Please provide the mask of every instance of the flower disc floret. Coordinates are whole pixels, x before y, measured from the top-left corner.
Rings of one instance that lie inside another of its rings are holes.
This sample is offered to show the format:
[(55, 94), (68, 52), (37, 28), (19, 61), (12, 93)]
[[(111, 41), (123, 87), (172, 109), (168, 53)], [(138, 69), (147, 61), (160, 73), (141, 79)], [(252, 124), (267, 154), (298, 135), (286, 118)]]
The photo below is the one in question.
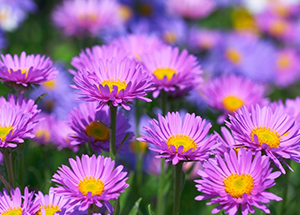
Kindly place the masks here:
[(242, 174), (240, 175), (236, 173), (235, 174), (231, 173), (231, 175), (226, 177), (224, 180), (224, 183), (225, 191), (234, 198), (242, 198), (243, 194), (246, 193), (249, 195), (250, 194), (252, 190), (254, 185), (254, 181), (253, 177), (249, 174)]
[[(283, 106), (274, 104), (274, 107), (265, 106), (261, 107), (258, 105), (252, 106), (250, 111), (244, 105), (232, 115), (228, 115), (230, 120), (225, 123), (231, 130), (237, 142), (236, 147), (247, 147), (255, 151), (264, 151), (273, 161), (280, 170), (284, 173), (286, 173), (280, 161), (283, 159), (291, 159), (297, 162), (300, 162), (299, 143), (300, 138), (299, 123), (295, 121), (295, 118), (287, 114)], [(289, 168), (292, 170), (290, 166), (285, 162), (282, 162)]]
[(97, 157), (94, 155), (90, 157), (87, 155), (82, 155), (80, 159), (77, 155), (76, 160), (70, 158), (69, 160), (71, 168), (64, 165), (61, 167), (53, 177), (52, 181), (56, 182), (58, 184), (54, 189), (56, 194), (64, 197), (70, 200), (69, 204), (72, 205), (78, 204), (80, 212), (87, 210), (90, 205), (94, 204), (99, 208), (105, 205), (111, 214), (113, 214), (113, 210), (108, 200), (117, 199), (121, 193), (125, 191), (123, 190), (129, 186), (126, 182), (128, 178), (126, 177), (127, 173), (122, 171), (124, 167), (120, 165), (114, 169), (115, 163), (111, 158), (106, 158), (102, 155)]
[(83, 97), (78, 98), (87, 101), (99, 102), (99, 109), (109, 103), (115, 106), (121, 105), (123, 107), (127, 110), (131, 109), (128, 104), (135, 99), (139, 99), (148, 102), (152, 101), (148, 98), (146, 98), (147, 92), (153, 90), (151, 79), (148, 74), (144, 72), (142, 66), (138, 63), (136, 61), (126, 58), (119, 62), (115, 59), (104, 61), (100, 59), (97, 64), (94, 64), (94, 68), (92, 71), (80, 70), (74, 77), (75, 84), (73, 87), (78, 90), (77, 93)]
[(179, 161), (198, 160), (202, 161), (209, 156), (209, 151), (218, 145), (214, 135), (208, 135), (211, 124), (206, 122), (206, 120), (194, 114), (190, 114), (186, 113), (183, 119), (178, 112), (169, 113), (164, 117), (159, 114), (158, 120), (152, 119), (149, 127), (144, 127), (144, 130), (148, 133), (137, 139), (140, 141), (150, 143), (156, 147), (150, 147), (151, 150), (159, 153), (157, 157), (166, 158), (166, 161), (172, 161), (172, 165), (176, 165)]

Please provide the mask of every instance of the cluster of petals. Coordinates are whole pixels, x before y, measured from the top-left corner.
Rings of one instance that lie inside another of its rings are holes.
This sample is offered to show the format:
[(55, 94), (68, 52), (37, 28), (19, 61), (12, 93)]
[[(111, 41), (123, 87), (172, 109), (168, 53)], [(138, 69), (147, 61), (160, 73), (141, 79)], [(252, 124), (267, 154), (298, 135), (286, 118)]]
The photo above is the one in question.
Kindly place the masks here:
[[(133, 60), (126, 58), (119, 62), (114, 58), (111, 60), (105, 60), (99, 59), (98, 63), (94, 65), (94, 67), (92, 71), (82, 70), (78, 71), (74, 78), (75, 85), (71, 86), (78, 90), (76, 93), (82, 96), (79, 99), (91, 102), (99, 102), (99, 109), (109, 103), (116, 107), (116, 106), (121, 105), (124, 109), (129, 110), (130, 108), (129, 104), (135, 99), (142, 100), (148, 102), (152, 100), (146, 97), (147, 93), (148, 92), (153, 90), (153, 84), (148, 74), (139, 63)], [(122, 84), (123, 88), (119, 87), (116, 83)], [(111, 87), (107, 85), (111, 83)]]
[(292, 170), (284, 160), (285, 159), (291, 159), (300, 162), (300, 157), (299, 142), (300, 138), (299, 123), (295, 121), (295, 118), (289, 115), (280, 107), (273, 109), (268, 106), (261, 107), (258, 105), (252, 106), (250, 111), (244, 106), (232, 115), (229, 115), (229, 121), (225, 123), (231, 130), (238, 143), (238, 147), (246, 146), (254, 151), (259, 151), (263, 150), (273, 161), (280, 170), (284, 173), (286, 173), (281, 163), (282, 162)]
[(194, 114), (186, 113), (183, 119), (178, 112), (169, 113), (164, 117), (158, 114), (158, 120), (154, 119), (150, 120), (149, 125), (144, 127), (146, 134), (143, 134), (138, 140), (150, 143), (154, 145), (154, 147), (149, 147), (152, 151), (160, 153), (155, 157), (162, 158), (166, 158), (166, 162), (171, 161), (174, 166), (181, 161), (191, 161), (196, 160), (203, 161), (208, 157), (212, 149), (218, 146), (214, 135), (208, 135), (209, 129), (211, 128), (211, 124), (206, 122), (206, 120)]
[(174, 92), (178, 94), (186, 93), (194, 89), (200, 85), (203, 80), (201, 76), (202, 72), (199, 65), (196, 57), (189, 54), (187, 50), (180, 51), (178, 47), (164, 46), (160, 50), (156, 50), (150, 53), (146, 54), (142, 56), (142, 62), (145, 68), (152, 77), (156, 88), (152, 95), (156, 98), (160, 94), (161, 90), (168, 92)]
[[(68, 123), (73, 131), (70, 135), (70, 140), (72, 145), (75, 145), (87, 143), (91, 143), (92, 148), (99, 153), (101, 153), (101, 150), (109, 152), (110, 134), (110, 115), (109, 108), (110, 107), (106, 106), (101, 109), (97, 109), (98, 104), (94, 102), (87, 103), (83, 103), (73, 109), (68, 116)], [(121, 112), (117, 112), (116, 131), (116, 146), (118, 149), (126, 135), (127, 131), (130, 127), (127, 117)], [(130, 136), (126, 139), (129, 140)]]
[(23, 51), (20, 56), (16, 55), (13, 56), (9, 54), (1, 55), (0, 64), (0, 80), (5, 82), (14, 83), (21, 86), (26, 87), (31, 84), (35, 85), (39, 85), (44, 82), (55, 78), (58, 71), (51, 65), (53, 64), (49, 57), (38, 55), (27, 55)]
[(0, 193), (0, 214), (30, 214), (30, 215), (34, 214), (38, 211), (39, 207), (39, 204), (33, 200), (34, 198), (34, 194), (33, 192), (29, 192), (27, 187), (25, 187), (24, 191), (24, 195), (21, 195), (21, 192), (19, 188), (13, 189), (11, 189), (10, 194), (5, 190), (3, 190), (3, 193)]
[[(220, 204), (212, 210), (213, 215), (224, 209), (227, 214), (236, 215), (240, 206), (242, 213), (244, 215), (255, 212), (253, 205), (266, 213), (270, 214), (270, 210), (262, 203), (268, 203), (272, 200), (279, 201), (283, 199), (265, 190), (275, 185), (275, 179), (281, 175), (281, 171), (274, 172), (272, 173), (268, 156), (262, 156), (260, 151), (253, 156), (253, 152), (242, 147), (238, 152), (238, 155), (234, 149), (231, 150), (222, 157), (217, 154), (215, 158), (210, 158), (203, 165), (204, 169), (197, 172), (201, 179), (195, 181), (197, 190), (203, 194), (196, 197), (195, 199), (199, 201), (207, 199), (211, 199), (211, 202), (207, 203), (208, 205), (215, 204)], [(226, 183), (226, 181), (230, 181), (233, 183)]]
[(122, 21), (120, 13), (120, 6), (117, 1), (111, 0), (64, 0), (62, 4), (58, 6), (51, 16), (56, 26), (62, 29), (65, 34), (68, 35), (82, 36), (87, 33), (93, 36), (97, 35), (100, 31), (108, 28), (117, 27), (121, 25), (123, 21)]
[(70, 204), (79, 206), (79, 211), (86, 211), (90, 205), (94, 204), (100, 208), (104, 205), (108, 209), (110, 213), (113, 213), (113, 209), (108, 200), (117, 199), (124, 190), (129, 186), (126, 182), (128, 178), (126, 177), (127, 173), (122, 171), (124, 167), (121, 165), (115, 168), (115, 161), (112, 161), (111, 158), (106, 158), (102, 155), (97, 157), (94, 155), (90, 157), (87, 155), (82, 155), (80, 159), (77, 155), (76, 160), (69, 158), (70, 167), (63, 165), (59, 169), (53, 176), (52, 180), (58, 184), (54, 189), (57, 195), (61, 195), (70, 200)]
[(0, 143), (0, 147), (16, 147), (18, 143), (23, 143), (25, 138), (34, 138), (33, 130), (39, 120), (36, 115), (41, 111), (37, 109), (37, 105), (35, 105), (33, 100), (24, 98), (22, 96), (16, 97), (12, 95), (8, 95), (7, 101), (4, 97), (0, 97), (0, 124), (1, 134)]
[(260, 104), (265, 104), (269, 101), (264, 98), (265, 94), (265, 85), (257, 83), (248, 78), (232, 74), (228, 75), (224, 75), (220, 77), (215, 78), (208, 82), (202, 89), (203, 97), (208, 104), (212, 107), (223, 112), (223, 116), (219, 120), (219, 122), (223, 121), (227, 114), (235, 111), (244, 105), (249, 109), (251, 105)]

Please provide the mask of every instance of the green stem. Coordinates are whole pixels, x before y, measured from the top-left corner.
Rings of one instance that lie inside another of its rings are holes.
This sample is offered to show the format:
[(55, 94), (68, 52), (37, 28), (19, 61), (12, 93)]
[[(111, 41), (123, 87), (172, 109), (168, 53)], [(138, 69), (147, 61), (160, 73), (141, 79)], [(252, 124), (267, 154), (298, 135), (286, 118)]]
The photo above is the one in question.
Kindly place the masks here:
[(14, 187), (15, 189), (15, 184), (14, 177), (12, 161), (12, 155), (8, 148), (4, 148), (2, 151), (6, 167), (8, 176), (9, 182), (13, 189)]
[(116, 107), (111, 104), (110, 107), (110, 125), (111, 129), (110, 136), (110, 156), (112, 160), (115, 160), (116, 152), (116, 125), (117, 111), (117, 107)]
[(88, 208), (88, 215), (93, 215), (93, 204), (89, 206), (91, 207)]
[[(141, 144), (140, 142), (136, 140), (136, 163), (137, 179), (137, 183), (138, 187), (140, 187), (142, 183), (143, 173), (143, 168), (142, 170), (143, 164), (143, 155), (141, 152)], [(138, 100), (136, 100), (135, 111), (135, 134), (136, 138), (139, 137), (139, 122), (140, 118), (138, 112)]]
[(156, 214), (159, 215), (164, 215), (164, 209), (165, 205), (164, 196), (164, 185), (165, 171), (164, 167), (165, 163), (165, 159), (161, 159), (161, 162), (160, 175), (158, 188), (157, 199), (157, 207)]
[[(164, 215), (165, 203), (164, 198), (164, 194), (165, 176), (165, 167), (164, 169), (165, 163), (165, 159), (162, 158), (161, 161), (160, 176), (159, 180), (159, 184), (157, 196), (157, 207), (156, 214), (159, 215)], [(165, 116), (167, 112), (167, 92), (163, 91), (161, 93), (161, 99), (162, 115)]]
[(178, 164), (174, 166), (175, 170), (174, 175), (174, 196), (173, 211), (173, 215), (179, 215), (180, 203), (181, 190), (182, 180), (182, 168), (183, 164), (184, 163), (180, 162)]
[(242, 210), (240, 205), (236, 214), (237, 215), (242, 215)]
[[(283, 197), (282, 195), (283, 200), (282, 203), (281, 214), (285, 214), (285, 213), (287, 202), (288, 190), (290, 181), (289, 183), (290, 170), (289, 172), (289, 169), (286, 173), (285, 177), (284, 178), (284, 182)], [(288, 159), (287, 164), (290, 165), (290, 160), (289, 161)]]

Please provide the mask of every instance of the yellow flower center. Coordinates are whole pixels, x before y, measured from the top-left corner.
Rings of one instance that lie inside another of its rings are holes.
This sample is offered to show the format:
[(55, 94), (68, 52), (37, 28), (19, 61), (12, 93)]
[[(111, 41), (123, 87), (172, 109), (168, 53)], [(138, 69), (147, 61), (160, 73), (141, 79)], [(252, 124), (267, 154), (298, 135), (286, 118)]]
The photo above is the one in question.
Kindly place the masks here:
[(39, 129), (35, 132), (35, 136), (38, 138), (44, 138), (45, 140), (45, 142), (48, 142), (49, 141), (51, 136), (50, 137), (50, 132), (48, 130), (44, 129)]
[(166, 75), (168, 81), (170, 81), (175, 74), (175, 76), (177, 75), (177, 71), (173, 69), (169, 68), (158, 68), (160, 69), (156, 69), (153, 73), (155, 75), (157, 79), (162, 80), (163, 80)]
[(143, 2), (143, 3), (138, 4), (137, 7), (137, 11), (142, 15), (148, 17), (153, 13), (153, 7), (148, 3)]
[(55, 80), (49, 80), (51, 81), (46, 81), (42, 83), (42, 85), (45, 89), (49, 90), (53, 90), (56, 86), (56, 84)]
[(284, 34), (286, 30), (286, 26), (287, 26), (286, 22), (282, 20), (278, 20), (276, 21), (270, 26), (270, 30), (271, 34), (278, 36), (280, 36)]
[(233, 23), (234, 28), (238, 31), (250, 31), (254, 33), (258, 33), (258, 31), (255, 20), (249, 12), (245, 9), (238, 9), (232, 12), (234, 13), (232, 15)]
[(80, 14), (78, 15), (78, 19), (79, 21), (83, 21), (96, 22), (98, 17), (97, 13), (89, 13), (87, 14)]
[(18, 207), (19, 208), (10, 208), (6, 210), (7, 211), (0, 214), (2, 215), (22, 215), (22, 208)]
[(239, 64), (241, 62), (242, 58), (241, 54), (236, 50), (234, 49), (228, 49), (225, 54), (226, 58), (230, 61), (235, 64)]
[(12, 130), (12, 133), (14, 131), (13, 128), (13, 126), (9, 125), (11, 126), (0, 126), (0, 137), (2, 141), (4, 141), (8, 133)]
[[(24, 74), (25, 72), (25, 77), (29, 76), (28, 75), (29, 70), (25, 68), (21, 69), (20, 70), (21, 70), (21, 74)], [(14, 70), (10, 69), (7, 71), (11, 74), (13, 72), (15, 72), (19, 70), (20, 69), (18, 68)]]
[(242, 198), (242, 195), (245, 193), (250, 194), (252, 190), (254, 185), (254, 181), (253, 177), (249, 174), (244, 174), (240, 175), (236, 173), (235, 174), (231, 173), (232, 174), (228, 176), (224, 179), (224, 183), (225, 191), (234, 198)]
[(165, 41), (170, 44), (174, 44), (175, 43), (177, 38), (176, 37), (176, 36), (173, 32), (169, 31), (168, 31), (164, 33), (163, 37), (164, 41)]
[(223, 103), (224, 107), (229, 111), (231, 112), (235, 111), (241, 107), (244, 103), (241, 99), (235, 96), (226, 96), (228, 97), (224, 98)]
[(46, 213), (46, 215), (55, 215), (55, 213), (61, 211), (59, 207), (57, 206), (58, 205), (54, 206), (51, 204), (52, 205), (48, 205), (40, 206), (40, 208), (38, 212), (37, 211), (35, 215), (41, 215), (41, 209), (44, 208)]
[(109, 79), (107, 80), (103, 80), (100, 84), (104, 87), (106, 84), (109, 88), (111, 93), (113, 89), (113, 86), (117, 86), (118, 88), (118, 94), (121, 90), (125, 90), (127, 86), (126, 82), (124, 80), (122, 81), (119, 79), (115, 80), (113, 79)]
[[(271, 148), (278, 148), (278, 147), (280, 143), (280, 137), (277, 133), (277, 132), (270, 129), (270, 128), (263, 127), (259, 127), (254, 129), (251, 131), (251, 136), (253, 143), (254, 141), (254, 135), (257, 135), (260, 147), (263, 143), (264, 143), (268, 145), (270, 149)], [(283, 134), (282, 136), (284, 136)]]
[(86, 135), (90, 137), (93, 136), (96, 142), (97, 141), (105, 141), (109, 139), (110, 135), (109, 129), (104, 125), (99, 122), (96, 121), (92, 121), (89, 126), (88, 124), (85, 129)]
[(172, 136), (168, 138), (167, 143), (169, 149), (171, 150), (171, 145), (175, 146), (176, 150), (176, 152), (178, 151), (178, 147), (181, 146), (183, 146), (183, 151), (181, 152), (185, 152), (191, 149), (192, 149), (193, 152), (196, 149), (197, 145), (191, 137), (186, 135), (172, 135)]
[[(146, 142), (140, 142), (139, 140), (140, 153), (144, 154), (146, 151), (148, 147), (148, 143)], [(137, 152), (137, 146), (138, 142), (137, 141), (134, 141), (130, 142), (130, 150), (133, 152)]]
[(125, 21), (129, 20), (132, 16), (133, 12), (131, 8), (125, 5), (121, 5), (119, 9), (119, 13), (122, 19)]
[(289, 68), (291, 65), (291, 60), (287, 55), (283, 54), (282, 54), (277, 61), (277, 65), (280, 70), (284, 70)]
[(104, 190), (104, 183), (100, 180), (93, 177), (88, 177), (90, 178), (85, 178), (79, 181), (78, 188), (81, 193), (85, 196), (89, 193), (87, 192), (91, 192), (93, 196), (96, 195), (100, 197)]

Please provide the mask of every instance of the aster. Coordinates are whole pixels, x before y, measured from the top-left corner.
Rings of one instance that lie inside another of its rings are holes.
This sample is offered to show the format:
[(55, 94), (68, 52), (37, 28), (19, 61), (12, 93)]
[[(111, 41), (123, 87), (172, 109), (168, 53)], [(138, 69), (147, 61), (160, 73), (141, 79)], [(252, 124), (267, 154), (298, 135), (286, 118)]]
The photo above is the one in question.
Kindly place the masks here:
[(235, 139), (239, 142), (238, 146), (245, 146), (254, 151), (264, 151), (273, 161), (278, 168), (285, 174), (285, 171), (281, 163), (282, 162), (292, 170), (290, 166), (283, 159), (291, 159), (300, 162), (299, 138), (300, 140), (299, 123), (295, 121), (295, 119), (287, 114), (284, 109), (279, 107), (274, 110), (270, 107), (266, 106), (262, 107), (255, 105), (249, 110), (244, 106), (238, 110), (233, 115), (229, 115), (230, 121), (226, 122), (226, 124), (231, 130)]
[(66, 120), (64, 120), (56, 119), (56, 121), (51, 130), (52, 131), (50, 135), (51, 135), (53, 144), (57, 146), (58, 150), (63, 150), (61, 149), (67, 148), (72, 150), (75, 152), (79, 151), (78, 150), (78, 146), (74, 145), (71, 144), (71, 135), (73, 132), (73, 131), (69, 125)]
[(52, 19), (57, 27), (61, 28), (66, 35), (70, 35), (81, 36), (87, 33), (92, 36), (96, 36), (100, 31), (105, 29), (109, 27), (118, 27), (122, 24), (122, 20), (119, 11), (119, 5), (117, 1), (103, 0), (64, 0), (63, 3), (56, 8), (52, 15)]
[(219, 123), (223, 122), (224, 118), (226, 118), (228, 113), (232, 113), (237, 110), (244, 105), (249, 109), (251, 105), (258, 104), (264, 104), (268, 102), (268, 100), (264, 98), (265, 94), (265, 85), (257, 83), (248, 78), (231, 74), (228, 75), (222, 75), (221, 77), (217, 77), (209, 81), (205, 85), (202, 90), (202, 94), (205, 101), (212, 107), (218, 110), (223, 112), (223, 115), (218, 119)]
[(165, 46), (158, 51), (154, 51), (151, 53), (142, 56), (142, 61), (145, 68), (148, 71), (149, 75), (152, 75), (153, 79), (156, 89), (153, 93), (153, 95), (156, 99), (162, 90), (167, 92), (180, 94), (184, 94), (195, 88), (201, 84), (203, 80), (201, 76), (202, 72), (199, 65), (196, 57), (189, 54), (187, 50), (180, 52), (178, 47)]
[(0, 125), (0, 147), (3, 148), (12, 147), (16, 147), (18, 143), (23, 143), (25, 138), (34, 138), (33, 129), (35, 127), (39, 120), (36, 115), (41, 111), (37, 109), (37, 105), (35, 105), (33, 100), (24, 98), (21, 96), (17, 97), (9, 95), (7, 101), (4, 97), (0, 97), (0, 114), (1, 118)]
[(62, 215), (72, 214), (73, 208), (73, 206), (69, 205), (69, 199), (67, 199), (62, 196), (56, 194), (53, 187), (52, 186), (49, 190), (49, 194), (44, 195), (40, 190), (36, 195), (35, 202), (39, 205), (39, 209), (36, 213), (36, 215), (53, 215), (57, 214)]
[(283, 87), (287, 87), (292, 84), (299, 80), (300, 63), (299, 65), (299, 63), (300, 57), (296, 51), (294, 49), (288, 48), (289, 49), (285, 49), (278, 51), (276, 58), (276, 62), (275, 67), (276, 71), (275, 84), (278, 86)]
[(37, 55), (28, 55), (27, 56), (25, 52), (22, 52), (19, 58), (17, 55), (12, 56), (11, 54), (1, 55), (2, 61), (0, 58), (0, 80), (4, 82), (9, 85), (13, 84), (13, 85), (18, 85), (21, 87), (28, 87), (31, 85), (39, 85), (43, 82), (48, 81), (54, 79), (56, 74), (58, 73), (52, 65), (52, 62), (49, 57), (47, 59), (45, 56)]
[(154, 147), (149, 147), (150, 150), (159, 153), (158, 158), (166, 158), (166, 162), (171, 161), (174, 166), (181, 161), (185, 161), (198, 160), (202, 161), (208, 157), (211, 150), (217, 146), (214, 135), (207, 136), (210, 128), (211, 128), (211, 124), (206, 122), (206, 120), (194, 114), (186, 113), (183, 119), (178, 112), (169, 113), (164, 117), (158, 114), (158, 122), (155, 118), (149, 122), (150, 126), (145, 126), (144, 129), (146, 133), (141, 136), (138, 140), (150, 143), (154, 145)]
[(213, 214), (220, 212), (224, 208), (226, 213), (231, 215), (235, 215), (240, 207), (243, 215), (252, 214), (255, 212), (254, 206), (266, 213), (270, 214), (270, 210), (262, 203), (268, 203), (272, 200), (279, 201), (283, 199), (265, 190), (275, 185), (275, 179), (281, 175), (280, 171), (272, 172), (268, 156), (262, 156), (261, 152), (257, 152), (254, 157), (252, 151), (243, 148), (238, 151), (238, 155), (234, 149), (227, 153), (226, 152), (223, 159), (219, 154), (214, 159), (210, 158), (203, 164), (204, 170), (199, 170), (198, 174), (203, 178), (199, 180), (195, 180), (197, 190), (203, 194), (196, 197), (195, 199), (199, 201), (207, 199), (211, 199), (211, 202), (207, 203), (208, 205), (215, 204), (220, 204), (212, 210)]
[(21, 195), (20, 189), (19, 188), (13, 189), (11, 189), (10, 194), (5, 190), (3, 190), (3, 193), (0, 193), (0, 214), (2, 215), (15, 214), (35, 214), (38, 210), (39, 205), (33, 201), (34, 194), (33, 192), (29, 192), (27, 187), (25, 187), (24, 191), (24, 195)]
[[(70, 113), (68, 117), (68, 123), (73, 131), (70, 135), (70, 140), (72, 145), (84, 144), (85, 143), (90, 143), (92, 147), (97, 153), (101, 153), (101, 150), (109, 152), (110, 134), (110, 114), (108, 105), (101, 109), (97, 109), (98, 103), (89, 102), (80, 104), (78, 108), (76, 106)], [(117, 112), (117, 124), (116, 132), (117, 130), (116, 139), (116, 147), (119, 148), (122, 142), (126, 135), (127, 131), (130, 127), (127, 117), (120, 112)], [(132, 134), (131, 132), (127, 140), (131, 138)]]
[(40, 144), (46, 144), (50, 142), (53, 139), (52, 134), (52, 129), (53, 125), (57, 122), (54, 115), (52, 114), (40, 113), (38, 117), (38, 119), (42, 119), (37, 124), (34, 129), (33, 134), (34, 132), (35, 136), (33, 139), (35, 141)]
[(214, 1), (204, 0), (171, 0), (167, 1), (167, 9), (171, 14), (191, 19), (197, 19), (202, 18), (207, 16), (215, 9), (216, 5)]
[[(115, 58), (117, 62), (121, 62), (127, 55), (128, 53), (124, 50), (117, 46), (113, 45), (101, 45), (103, 46), (96, 45), (91, 48), (87, 48), (84, 50), (82, 50), (78, 56), (73, 57), (71, 64), (77, 71), (79, 70), (84, 70), (86, 69), (90, 71), (93, 70), (94, 64), (98, 62), (100, 58), (101, 59), (105, 62), (107, 60), (111, 60)], [(73, 70), (72, 70), (69, 71), (75, 76), (77, 72)]]
[(110, 61), (103, 62), (100, 58), (98, 63), (94, 66), (94, 70), (90, 71), (81, 70), (75, 75), (74, 79), (75, 85), (72, 86), (79, 91), (75, 92), (83, 97), (78, 98), (87, 101), (95, 101), (99, 102), (99, 109), (107, 104), (111, 104), (115, 107), (121, 105), (124, 109), (129, 110), (130, 108), (129, 104), (135, 99), (143, 100), (150, 103), (151, 99), (145, 97), (148, 92), (153, 90), (151, 79), (140, 64), (134, 60), (126, 58), (119, 62), (118, 63), (115, 58)]
[(120, 194), (124, 192), (124, 189), (130, 186), (126, 183), (127, 177), (126, 178), (127, 173), (122, 171), (124, 167), (121, 165), (115, 168), (115, 161), (112, 161), (111, 158), (106, 158), (102, 155), (97, 157), (94, 155), (90, 157), (87, 155), (82, 155), (80, 159), (77, 155), (76, 160), (70, 158), (69, 161), (71, 168), (64, 165), (60, 167), (56, 174), (54, 174), (52, 181), (58, 183), (54, 189), (56, 193), (70, 199), (70, 204), (79, 204), (79, 210), (82, 211), (87, 210), (90, 205), (94, 204), (98, 207), (106, 206), (110, 213), (113, 213), (113, 209), (108, 200), (110, 200), (119, 198)]
[(164, 44), (159, 38), (153, 35), (151, 35), (139, 33), (140, 34), (131, 34), (124, 36), (118, 38), (112, 41), (111, 44), (120, 47), (126, 54), (127, 52), (129, 57), (141, 61), (141, 56), (145, 54), (150, 53), (154, 50), (159, 50)]
[[(276, 57), (276, 50), (273, 44), (265, 40), (259, 38), (255, 35), (248, 33), (240, 33), (232, 32), (234, 33), (223, 34), (224, 39), (223, 39), (221, 44), (212, 49), (209, 54), (208, 59), (210, 62), (214, 62), (218, 61), (218, 64), (213, 64), (212, 72), (216, 74), (232, 73), (237, 74), (248, 77), (258, 82), (272, 82), (274, 78), (274, 64)], [(259, 73), (256, 71), (264, 71), (263, 73)]]

